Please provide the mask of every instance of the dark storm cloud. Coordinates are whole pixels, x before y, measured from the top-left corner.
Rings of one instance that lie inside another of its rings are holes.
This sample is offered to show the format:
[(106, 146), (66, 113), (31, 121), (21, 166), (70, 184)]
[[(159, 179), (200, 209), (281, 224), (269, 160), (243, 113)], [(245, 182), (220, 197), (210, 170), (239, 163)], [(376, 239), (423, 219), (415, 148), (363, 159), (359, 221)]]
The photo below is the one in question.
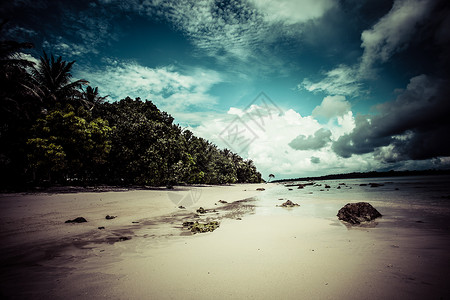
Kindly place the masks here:
[(450, 155), (450, 142), (447, 138), (450, 128), (450, 103), (449, 99), (450, 91), (450, 80), (436, 79), (425, 75), (421, 75), (411, 79), (407, 89), (400, 94), (395, 101), (382, 104), (377, 106), (379, 113), (373, 117), (360, 115), (356, 117), (354, 130), (349, 134), (341, 136), (332, 146), (333, 150), (339, 155), (347, 158), (354, 154), (361, 154), (373, 152), (378, 159), (388, 162), (411, 159), (425, 159)]
[[(429, 9), (434, 8), (422, 21), (417, 22), (416, 31), (408, 43), (403, 46), (408, 48), (402, 55), (403, 62), (409, 63), (412, 72), (419, 72), (423, 74), (411, 78), (407, 88), (399, 94), (395, 101), (387, 102), (376, 107), (378, 114), (374, 116), (366, 116), (358, 115), (355, 119), (355, 128), (351, 133), (340, 137), (331, 147), (339, 156), (348, 158), (354, 154), (363, 154), (373, 152), (375, 157), (381, 161), (392, 162), (411, 159), (420, 160), (450, 155), (450, 143), (447, 139), (450, 128), (450, 78), (449, 74), (450, 62), (449, 56), (450, 48), (450, 2), (444, 1), (416, 2), (415, 6), (421, 3)], [(396, 1), (398, 7), (404, 7), (410, 2)], [(389, 18), (384, 18), (384, 23), (386, 23)], [(402, 32), (395, 32), (397, 37)]]
[(292, 148), (296, 150), (318, 150), (324, 147), (327, 143), (331, 141), (330, 136), (331, 138), (331, 131), (321, 128), (315, 132), (313, 136), (306, 137), (305, 135), (300, 135), (290, 142), (289, 145)]

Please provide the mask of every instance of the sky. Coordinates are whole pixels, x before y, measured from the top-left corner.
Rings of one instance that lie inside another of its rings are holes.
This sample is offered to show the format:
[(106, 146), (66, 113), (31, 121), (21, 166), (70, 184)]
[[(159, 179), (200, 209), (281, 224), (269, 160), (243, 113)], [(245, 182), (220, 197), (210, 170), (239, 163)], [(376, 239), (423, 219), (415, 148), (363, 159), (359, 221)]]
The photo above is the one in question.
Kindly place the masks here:
[(44, 51), (69, 61), (75, 61), (72, 74), (74, 79), (85, 79), (103, 95), (109, 95), (108, 101), (116, 101), (127, 97), (148, 99), (173, 116), (176, 123), (223, 148), (227, 148), (254, 162), (265, 179), (270, 173), (279, 179), (354, 172), (397, 170), (437, 169), (450, 167), (450, 2), (446, 0), (281, 0), (277, 1), (261, 0), (180, 0), (176, 1), (146, 0), (89, 0), (67, 1), (13, 0), (0, 3), (0, 17), (9, 19), (1, 38), (33, 42), (35, 47), (21, 55), (35, 61)]

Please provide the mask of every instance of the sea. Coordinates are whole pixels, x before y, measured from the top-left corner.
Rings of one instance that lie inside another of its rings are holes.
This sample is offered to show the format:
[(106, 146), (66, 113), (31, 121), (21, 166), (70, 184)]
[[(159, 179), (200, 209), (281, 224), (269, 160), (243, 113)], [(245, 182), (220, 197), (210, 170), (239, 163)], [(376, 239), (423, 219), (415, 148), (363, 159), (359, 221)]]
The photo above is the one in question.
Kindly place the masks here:
[[(446, 175), (438, 176), (415, 176), (326, 180), (289, 182), (279, 183), (263, 192), (259, 195), (255, 212), (258, 215), (295, 215), (301, 217), (312, 217), (326, 219), (335, 224), (341, 223), (336, 216), (339, 209), (348, 203), (361, 202), (368, 202), (384, 216), (374, 225), (382, 227), (394, 226), (399, 227), (419, 227), (434, 230), (450, 231), (450, 176)], [(299, 204), (301, 208), (295, 207), (290, 208), (278, 207), (287, 200)], [(296, 184), (309, 184), (300, 189)]]

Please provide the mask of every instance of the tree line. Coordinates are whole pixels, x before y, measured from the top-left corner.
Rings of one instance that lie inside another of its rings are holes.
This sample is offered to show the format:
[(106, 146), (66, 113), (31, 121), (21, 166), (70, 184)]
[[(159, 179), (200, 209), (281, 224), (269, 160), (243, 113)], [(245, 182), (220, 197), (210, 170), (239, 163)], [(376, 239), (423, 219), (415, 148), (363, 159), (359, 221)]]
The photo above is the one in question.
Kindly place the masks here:
[(87, 80), (72, 80), (71, 69), (75, 61), (69, 62), (44, 52), (37, 65), (21, 57), (20, 52), (33, 46), (28, 43), (21, 43), (14, 41), (0, 41), (0, 48), (0, 185), (5, 189), (21, 189), (31, 186), (61, 184), (94, 184), (171, 186), (177, 184), (216, 184), (261, 182), (261, 175), (251, 160), (245, 160), (228, 149), (220, 149), (212, 143), (173, 123), (173, 117), (157, 108), (151, 101), (127, 98), (114, 102), (106, 101), (107, 96), (101, 96), (96, 88), (90, 87)]

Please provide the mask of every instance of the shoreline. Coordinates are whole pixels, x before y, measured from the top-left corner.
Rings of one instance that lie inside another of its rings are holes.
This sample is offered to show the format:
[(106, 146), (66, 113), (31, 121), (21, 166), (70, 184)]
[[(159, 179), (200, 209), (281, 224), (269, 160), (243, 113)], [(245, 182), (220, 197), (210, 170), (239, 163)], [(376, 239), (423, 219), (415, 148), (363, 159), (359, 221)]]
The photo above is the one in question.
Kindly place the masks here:
[[(386, 213), (375, 227), (347, 227), (334, 217), (336, 208), (346, 201), (344, 193), (337, 201), (330, 198), (298, 198), (301, 207), (289, 208), (274, 207), (281, 202), (275, 196), (284, 186), (271, 183), (205, 187), (176, 187), (174, 191), (140, 190), (119, 192), (56, 194), (0, 195), (1, 226), (2, 288), (0, 294), (4, 298), (48, 298), (181, 299), (220, 299), (247, 298), (270, 299), (277, 297), (288, 299), (306, 298), (317, 299), (333, 299), (337, 298), (360, 299), (362, 294), (368, 299), (398, 298), (402, 299), (445, 298), (450, 296), (446, 281), (450, 276), (450, 237), (446, 231), (429, 230), (419, 222), (412, 227), (389, 225), (397, 217)], [(182, 226), (183, 221), (196, 220), (219, 220), (221, 226), (213, 232), (192, 234)], [(77, 224), (65, 224), (64, 220), (84, 215), (89, 222)], [(205, 214), (196, 214), (200, 206), (210, 211)], [(111, 220), (105, 220), (106, 214), (118, 217)], [(263, 192), (255, 190), (260, 187), (265, 188)], [(180, 202), (186, 209), (179, 209)]]

